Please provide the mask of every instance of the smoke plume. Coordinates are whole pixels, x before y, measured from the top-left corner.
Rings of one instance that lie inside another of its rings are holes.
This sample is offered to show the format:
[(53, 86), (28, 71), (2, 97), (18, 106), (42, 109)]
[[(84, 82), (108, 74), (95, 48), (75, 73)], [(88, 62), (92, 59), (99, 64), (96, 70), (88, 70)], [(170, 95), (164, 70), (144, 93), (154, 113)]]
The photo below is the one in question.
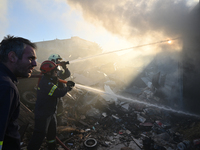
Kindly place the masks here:
[(146, 38), (155, 38), (159, 39), (161, 36), (167, 38), (180, 36), (184, 29), (188, 18), (188, 14), (192, 7), (190, 4), (190, 7), (187, 0), (152, 0), (148, 1), (144, 0), (140, 1), (134, 0), (109, 0), (111, 1), (103, 0), (67, 0), (68, 4), (74, 7), (82, 12), (84, 18), (88, 21), (96, 25), (100, 25), (110, 32), (116, 35), (119, 35), (128, 39), (133, 39), (138, 38), (136, 39), (142, 40)]

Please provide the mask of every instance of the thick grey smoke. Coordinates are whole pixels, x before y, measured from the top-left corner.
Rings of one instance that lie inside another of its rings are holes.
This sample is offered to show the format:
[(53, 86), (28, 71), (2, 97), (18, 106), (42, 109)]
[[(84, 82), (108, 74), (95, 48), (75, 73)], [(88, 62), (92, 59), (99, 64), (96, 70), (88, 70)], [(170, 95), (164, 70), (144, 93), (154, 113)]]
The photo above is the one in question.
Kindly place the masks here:
[[(190, 111), (200, 113), (199, 109), (200, 101), (199, 102), (200, 95), (199, 91), (200, 75), (200, 49), (199, 51), (200, 43), (200, 4), (197, 0), (194, 8), (189, 2), (194, 2), (194, 0), (139, 0), (108, 0), (67, 0), (68, 4), (74, 7), (82, 12), (84, 19), (96, 25), (103, 26), (108, 31), (116, 35), (118, 35), (130, 41), (138, 40), (141, 43), (148, 39), (159, 41), (168, 38), (173, 38), (180, 37), (183, 44), (180, 49), (183, 51), (178, 55), (182, 57), (180, 62), (177, 58), (173, 58), (170, 56), (176, 56), (172, 53), (167, 55), (174, 64), (175, 69), (172, 73), (168, 72), (166, 73), (172, 75), (171, 79), (177, 79), (176, 89), (180, 92), (171, 91), (171, 95), (176, 92), (179, 103), (185, 107)], [(164, 45), (159, 45), (163, 52), (170, 50), (174, 51), (175, 47), (167, 47)], [(133, 63), (132, 59), (128, 59)], [(159, 70), (162, 71), (163, 67)], [(160, 64), (162, 64), (162, 58)], [(130, 56), (134, 56), (129, 54), (128, 54)]]
[(135, 0), (108, 0), (110, 1), (104, 0), (67, 0), (68, 4), (75, 7), (80, 10), (81, 10), (83, 15), (86, 20), (95, 24), (100, 24), (110, 32), (127, 38), (140, 37), (158, 32), (163, 34), (167, 37), (175, 37), (180, 35), (184, 29), (186, 25), (187, 19), (188, 14), (191, 8), (188, 5), (188, 0), (148, 0), (150, 1), (142, 0), (141, 1)]

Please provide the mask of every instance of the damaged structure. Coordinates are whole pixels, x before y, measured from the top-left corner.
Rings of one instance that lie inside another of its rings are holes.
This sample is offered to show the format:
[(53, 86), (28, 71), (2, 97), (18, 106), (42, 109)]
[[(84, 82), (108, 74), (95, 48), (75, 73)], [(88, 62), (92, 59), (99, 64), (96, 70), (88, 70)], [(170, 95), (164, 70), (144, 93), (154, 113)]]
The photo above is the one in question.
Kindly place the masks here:
[[(70, 63), (68, 67), (72, 74), (70, 79), (78, 85), (64, 97), (64, 104), (65, 112), (61, 115), (65, 125), (57, 127), (58, 132), (57, 136), (58, 150), (66, 149), (77, 150), (81, 149), (114, 150), (191, 150), (196, 150), (200, 149), (200, 142), (199, 97), (198, 86), (200, 78), (199, 64), (200, 32), (200, 22), (198, 18), (200, 17), (199, 4), (191, 13), (190, 22), (185, 30), (182, 39), (184, 44), (182, 53), (174, 52), (173, 53), (163, 52), (158, 54), (153, 58), (146, 58), (151, 62), (142, 66), (137, 66), (133, 63), (126, 65), (121, 64), (127, 58), (125, 55), (119, 56), (114, 53), (103, 56), (103, 58), (88, 59), (81, 63), (81, 58), (96, 55), (103, 52), (97, 43), (87, 41), (77, 37), (73, 37), (67, 40), (57, 40), (40, 42), (36, 43), (38, 47), (37, 56), (38, 54), (38, 67), (34, 70), (33, 75), (40, 75), (39, 64), (44, 60), (52, 53), (58, 52), (67, 61), (77, 60), (77, 63)], [(22, 136), (22, 149), (25, 149), (33, 131), (34, 123), (34, 106), (36, 99), (36, 89), (38, 78), (32, 78), (28, 79), (20, 79), (19, 86), (19, 90), (21, 97), (21, 111), (19, 119), (20, 129), (20, 133)], [(46, 149), (45, 141), (41, 148)]]

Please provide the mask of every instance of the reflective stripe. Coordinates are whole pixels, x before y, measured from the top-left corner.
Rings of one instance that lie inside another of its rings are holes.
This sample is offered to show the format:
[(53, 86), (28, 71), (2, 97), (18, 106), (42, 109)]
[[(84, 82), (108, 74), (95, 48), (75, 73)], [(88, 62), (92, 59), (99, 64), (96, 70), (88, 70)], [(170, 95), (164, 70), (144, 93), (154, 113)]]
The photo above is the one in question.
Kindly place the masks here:
[(64, 71), (63, 69), (62, 74), (65, 74), (65, 70)]
[(55, 84), (50, 91), (48, 95), (52, 96), (54, 92), (57, 87)]
[(54, 140), (51, 140), (46, 142), (50, 143), (54, 143), (56, 141)]
[(59, 113), (59, 114), (56, 115), (58, 116), (63, 115), (61, 114), (63, 113)]
[(0, 150), (2, 149), (3, 141), (0, 141)]

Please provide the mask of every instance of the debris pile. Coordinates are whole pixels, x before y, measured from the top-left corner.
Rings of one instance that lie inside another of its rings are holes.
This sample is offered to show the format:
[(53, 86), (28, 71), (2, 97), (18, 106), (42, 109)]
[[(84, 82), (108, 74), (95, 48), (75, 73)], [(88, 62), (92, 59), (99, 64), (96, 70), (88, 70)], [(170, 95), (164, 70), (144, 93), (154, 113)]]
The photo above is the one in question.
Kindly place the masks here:
[[(127, 68), (123, 68), (110, 72), (104, 68), (109, 68), (113, 65), (110, 63), (105, 64), (90, 69), (72, 72), (72, 77), (68, 80), (73, 80), (77, 86), (64, 97), (64, 108), (65, 110), (62, 115), (62, 125), (58, 126), (57, 133), (58, 149), (83, 150), (91, 149), (104, 150), (115, 150), (119, 149), (124, 150), (187, 150), (191, 149), (195, 150), (200, 149), (200, 120), (198, 116), (186, 112), (184, 113), (177, 111), (180, 106), (180, 100), (172, 101), (178, 97), (178, 86), (178, 76), (171, 75), (177, 71), (174, 71), (178, 68), (158, 66), (158, 60), (152, 62), (149, 66), (144, 69), (135, 69), (139, 72), (136, 78), (128, 86), (124, 76), (118, 73)], [(33, 112), (27, 111), (21, 111), (21, 117), (26, 115), (31, 117), (25, 117), (33, 120), (29, 121), (21, 121), (21, 125), (25, 122), (27, 123), (22, 132), (22, 149), (25, 149), (29, 141), (32, 134), (34, 125)], [(24, 105), (23, 109), (26, 107), (30, 108), (30, 105), (23, 101)], [(45, 140), (41, 148), (46, 149)], [(177, 62), (170, 61), (170, 65)], [(30, 110), (34, 111), (33, 106)], [(33, 87), (38, 83), (34, 83)], [(34, 98), (30, 98), (32, 102)], [(23, 78), (21, 81), (25, 81)]]
[[(94, 148), (92, 149), (105, 150), (107, 149), (112, 150), (121, 149), (138, 150), (142, 149), (149, 150), (170, 150), (198, 149), (200, 145), (200, 133), (198, 132), (200, 127), (200, 121), (198, 118), (170, 112), (143, 104), (131, 102), (125, 102), (121, 99), (113, 97), (109, 98), (100, 94), (85, 90), (76, 88), (64, 97), (65, 107), (65, 111), (62, 116), (63, 124), (62, 126), (58, 126), (57, 131), (58, 131), (57, 136), (67, 148), (72, 150)], [(25, 148), (32, 134), (34, 123), (30, 123), (23, 137), (23, 147)], [(60, 150), (64, 149), (60, 144), (58, 146)], [(43, 149), (45, 149), (46, 145), (44, 141), (43, 145)], [(151, 100), (146, 99), (146, 103)], [(145, 88), (144, 92), (148, 88)], [(143, 97), (142, 101), (144, 101)]]

